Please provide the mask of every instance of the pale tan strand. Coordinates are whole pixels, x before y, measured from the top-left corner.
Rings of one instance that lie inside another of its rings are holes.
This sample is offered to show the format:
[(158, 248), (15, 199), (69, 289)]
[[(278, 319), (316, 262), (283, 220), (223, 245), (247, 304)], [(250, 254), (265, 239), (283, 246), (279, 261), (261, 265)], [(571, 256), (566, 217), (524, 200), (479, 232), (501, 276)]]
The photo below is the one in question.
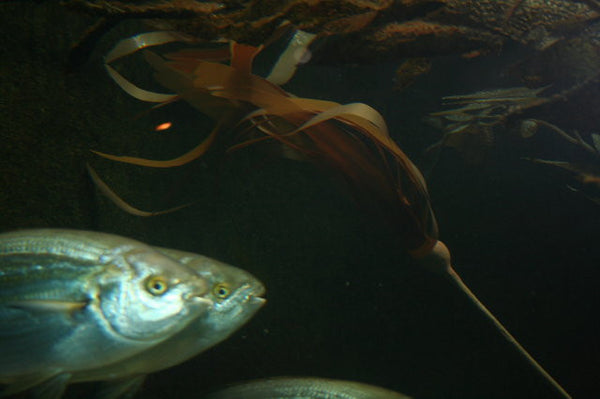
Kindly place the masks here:
[[(284, 134), (284, 136), (292, 135), (332, 119), (341, 121), (362, 131), (375, 141), (383, 145), (392, 152), (414, 180), (419, 190), (423, 194), (427, 193), (426, 183), (424, 178), (417, 168), (390, 137), (387, 128), (385, 121), (379, 112), (373, 108), (363, 103), (352, 103), (344, 105), (335, 102), (302, 98), (289, 98), (285, 100), (292, 103), (305, 112), (310, 112), (316, 114), (299, 127), (290, 132)], [(257, 116), (270, 114), (282, 116), (284, 119), (289, 109), (276, 109), (265, 107), (252, 112), (245, 116), (242, 121), (250, 119)], [(276, 106), (281, 108), (281, 103)]]
[(144, 217), (155, 216), (163, 214), (170, 213), (191, 205), (192, 204), (186, 204), (165, 210), (159, 211), (146, 211), (138, 209), (130, 205), (118, 196), (98, 175), (89, 164), (85, 164), (92, 180), (99, 190), (103, 194), (120, 209), (132, 215)]
[(308, 109), (312, 112), (324, 111), (319, 113), (289, 134), (294, 134), (331, 119), (336, 119), (351, 124), (368, 133), (371, 138), (385, 146), (395, 154), (400, 162), (410, 171), (409, 175), (415, 178), (421, 192), (426, 193), (427, 191), (425, 179), (417, 168), (390, 137), (388, 131), (385, 121), (378, 111), (364, 103), (353, 103), (342, 105), (331, 102), (317, 100), (297, 98), (290, 98), (289, 100), (295, 103), (302, 108)]
[(176, 94), (166, 94), (149, 91), (138, 87), (126, 79), (113, 68), (107, 64), (104, 65), (110, 77), (128, 94), (133, 97), (142, 101), (160, 103), (169, 102), (174, 100), (179, 96)]
[(315, 39), (318, 35), (298, 30), (291, 39), (285, 51), (282, 53), (269, 74), (265, 79), (277, 85), (282, 85), (288, 82), (294, 75), (299, 64), (307, 62), (306, 57), (310, 55), (310, 51), (308, 47)]
[(109, 52), (105, 57), (105, 63), (109, 63), (126, 56), (134, 53), (144, 48), (179, 41), (192, 41), (181, 33), (170, 31), (155, 31), (139, 34), (119, 41)]
[[(387, 128), (385, 122), (379, 113), (368, 105), (361, 103), (353, 103), (342, 105), (335, 103), (331, 103), (328, 110), (320, 110), (306, 109), (310, 111), (319, 113), (299, 127), (293, 132), (296, 133), (305, 130), (316, 125), (332, 119), (345, 120), (349, 121), (359, 126), (369, 132), (374, 137), (379, 139), (378, 135), (372, 133), (374, 129), (377, 129), (379, 134), (383, 137), (388, 137)], [(300, 105), (304, 103), (295, 98), (290, 100)]]
[(222, 124), (218, 123), (209, 136), (204, 139), (200, 144), (188, 152), (176, 158), (168, 160), (156, 160), (141, 158), (126, 156), (118, 156), (104, 153), (92, 150), (92, 152), (102, 157), (118, 162), (132, 164), (140, 166), (160, 168), (168, 168), (180, 166), (188, 163), (202, 156), (210, 147), (219, 131)]

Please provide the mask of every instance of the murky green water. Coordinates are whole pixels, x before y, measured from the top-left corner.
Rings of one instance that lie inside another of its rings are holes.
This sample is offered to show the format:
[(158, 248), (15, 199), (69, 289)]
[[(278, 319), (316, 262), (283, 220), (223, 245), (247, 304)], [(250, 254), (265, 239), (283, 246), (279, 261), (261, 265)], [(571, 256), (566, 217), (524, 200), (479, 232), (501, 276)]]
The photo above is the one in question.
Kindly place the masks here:
[[(75, 72), (64, 72), (70, 46), (93, 21), (89, 18), (66, 12), (56, 2), (0, 4), (0, 114), (2, 141), (0, 148), (0, 228), (63, 227), (104, 231), (127, 236), (155, 245), (197, 252), (249, 270), (266, 284), (268, 303), (251, 322), (227, 341), (186, 363), (153, 375), (142, 389), (141, 398), (198, 398), (200, 391), (235, 381), (277, 375), (306, 375), (361, 381), (393, 389), (418, 398), (550, 398), (553, 392), (452, 287), (411, 260), (384, 226), (360, 210), (337, 182), (309, 164), (280, 159), (250, 148), (225, 158), (214, 155), (179, 168), (159, 170), (114, 163), (95, 156), (89, 150), (166, 159), (190, 150), (210, 130), (211, 122), (183, 103), (146, 113), (150, 106), (126, 96), (106, 75), (101, 58), (120, 39), (144, 30), (139, 21), (125, 21), (102, 37), (87, 63)], [(305, 65), (285, 88), (296, 95), (345, 102), (361, 101), (375, 107), (386, 118), (393, 138), (425, 172), (442, 239), (452, 251), (455, 269), (514, 335), (575, 398), (593, 398), (598, 390), (600, 324), (597, 320), (600, 206), (567, 188), (568, 176), (521, 159), (531, 155), (532, 146), (499, 135), (482, 164), (469, 164), (455, 149), (445, 148), (435, 164), (422, 151), (440, 138), (440, 132), (422, 121), (427, 114), (441, 109), (440, 97), (512, 84), (501, 72), (522, 49), (508, 49), (503, 53), (466, 60), (456, 55), (434, 58), (431, 72), (402, 92), (391, 90), (396, 63), (369, 65)], [(192, 201), (192, 206), (175, 213), (145, 219), (123, 213), (97, 192), (84, 169), (89, 162), (123, 198), (142, 209), (161, 209)], [(597, 131), (598, 115), (549, 110), (555, 124), (584, 132)], [(156, 133), (151, 128), (168, 119), (177, 123), (169, 133)], [(560, 141), (546, 141), (544, 145), (554, 154), (570, 150)], [(74, 386), (69, 397), (82, 397), (91, 386)], [(150, 81), (148, 71), (138, 74), (141, 83)]]

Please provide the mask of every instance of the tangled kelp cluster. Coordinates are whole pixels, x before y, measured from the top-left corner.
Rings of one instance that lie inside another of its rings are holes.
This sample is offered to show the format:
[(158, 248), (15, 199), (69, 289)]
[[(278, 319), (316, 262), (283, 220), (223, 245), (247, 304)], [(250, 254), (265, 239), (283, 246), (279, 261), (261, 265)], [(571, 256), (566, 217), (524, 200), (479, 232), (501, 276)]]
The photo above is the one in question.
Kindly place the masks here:
[[(168, 54), (163, 58), (153, 53), (146, 53), (146, 59), (154, 69), (156, 80), (176, 94), (153, 93), (134, 86), (107, 64), (107, 71), (126, 92), (142, 100), (164, 104), (181, 99), (215, 120), (215, 128), (202, 143), (186, 154), (173, 160), (160, 161), (110, 155), (96, 152), (102, 156), (116, 161), (152, 167), (169, 167), (182, 165), (203, 155), (219, 134), (233, 135), (229, 151), (265, 142), (282, 144), (286, 156), (303, 157), (336, 172), (347, 183), (357, 199), (382, 220), (388, 221), (408, 249), (417, 253), (429, 251), (437, 239), (437, 226), (430, 207), (425, 182), (420, 172), (390, 137), (384, 120), (377, 111), (365, 104), (359, 103), (341, 105), (336, 102), (294, 97), (271, 81), (283, 81), (292, 75), (296, 64), (302, 59), (302, 47), (292, 46), (295, 51), (284, 53), (267, 79), (252, 74), (252, 61), (261, 48), (231, 42), (227, 47), (207, 50), (185, 50)], [(167, 31), (135, 36), (122, 42), (106, 56), (108, 63), (138, 50), (140, 41), (146, 45), (161, 44), (182, 38)], [(104, 192), (109, 192), (96, 175), (92, 174)], [(111, 194), (118, 205), (124, 202)], [(153, 214), (135, 211), (139, 216)], [(295, 37), (306, 35), (300, 31)], [(216, 58), (223, 62), (208, 61)], [(298, 39), (291, 42), (297, 45)]]

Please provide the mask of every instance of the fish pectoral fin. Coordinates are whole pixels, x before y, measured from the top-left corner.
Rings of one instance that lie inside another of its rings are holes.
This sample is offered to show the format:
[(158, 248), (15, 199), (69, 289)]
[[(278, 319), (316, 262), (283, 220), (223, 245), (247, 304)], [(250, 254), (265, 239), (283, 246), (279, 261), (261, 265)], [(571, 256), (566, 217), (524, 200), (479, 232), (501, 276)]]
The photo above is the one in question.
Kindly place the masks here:
[(15, 373), (15, 377), (5, 381), (7, 384), (18, 383), (23, 386), (27, 385), (31, 387), (52, 377), (64, 371), (44, 366), (51, 357), (57, 345), (65, 340), (81, 322), (79, 314), (72, 310), (79, 308), (72, 304), (68, 305), (64, 303), (43, 304), (38, 301), (16, 301), (9, 303), (0, 301), (0, 355), (0, 370), (11, 370)]
[(13, 301), (8, 303), (7, 306), (12, 308), (16, 308), (29, 311), (45, 313), (48, 312), (55, 312), (71, 314), (84, 308), (87, 306), (88, 302), (84, 301), (68, 301), (46, 300), (41, 300), (37, 299), (35, 300), (29, 300)]
[(60, 399), (65, 391), (72, 375), (68, 373), (62, 373), (56, 375), (51, 378), (32, 388), (33, 393), (35, 398), (44, 399)]
[(105, 383), (103, 387), (96, 396), (96, 399), (128, 399), (132, 398), (142, 385), (145, 379), (146, 375), (138, 375), (129, 378), (121, 379)]
[(43, 399), (57, 399), (61, 397), (65, 390), (71, 375), (68, 373), (54, 373), (34, 374), (22, 377), (21, 377), (7, 385), (0, 393), (0, 398), (4, 398), (30, 389), (36, 398)]

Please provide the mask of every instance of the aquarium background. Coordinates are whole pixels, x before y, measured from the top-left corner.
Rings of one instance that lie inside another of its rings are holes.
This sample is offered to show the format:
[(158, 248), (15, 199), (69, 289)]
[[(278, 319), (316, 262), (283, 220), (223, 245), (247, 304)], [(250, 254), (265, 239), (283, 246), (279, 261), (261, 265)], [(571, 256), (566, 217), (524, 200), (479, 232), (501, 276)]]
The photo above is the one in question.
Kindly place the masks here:
[[(410, 259), (383, 224), (369, 218), (335, 180), (313, 165), (282, 159), (252, 148), (224, 157), (211, 155), (178, 169), (152, 169), (116, 163), (95, 156), (90, 150), (160, 159), (172, 158), (194, 147), (209, 132), (211, 121), (183, 103), (148, 112), (149, 106), (124, 94), (105, 73), (102, 58), (118, 40), (149, 29), (139, 21), (124, 21), (101, 38), (88, 61), (74, 71), (65, 69), (70, 47), (92, 23), (93, 19), (65, 11), (56, 1), (0, 3), (0, 122), (0, 229), (59, 227), (104, 231), (127, 236), (152, 244), (200, 253), (249, 270), (266, 284), (268, 303), (255, 318), (228, 340), (182, 365), (151, 375), (138, 397), (144, 398), (190, 398), (227, 383), (268, 376), (303, 375), (360, 381), (400, 391), (416, 398), (552, 398), (555, 394), (457, 290)], [(450, 147), (443, 150), (435, 163), (423, 150), (440, 138), (440, 132), (423, 121), (427, 114), (441, 109), (441, 96), (515, 85), (501, 68), (524, 51), (510, 47), (500, 53), (468, 59), (457, 56), (435, 57), (431, 72), (403, 91), (392, 90), (397, 62), (358, 65), (306, 64), (285, 88), (296, 95), (345, 102), (361, 101), (381, 111), (395, 140), (426, 174), (441, 237), (452, 252), (454, 265), (465, 281), (533, 356), (576, 398), (595, 398), (600, 386), (600, 324), (598, 320), (600, 248), (598, 242), (600, 206), (567, 188), (567, 176), (521, 159), (534, 144), (499, 138), (480, 163), (472, 164)], [(171, 214), (147, 218), (125, 214), (99, 194), (87, 175), (86, 162), (93, 166), (106, 182), (125, 199), (141, 209), (163, 209), (191, 201), (191, 206)], [(553, 109), (553, 122), (598, 132), (598, 115)], [(151, 84), (148, 66), (132, 63), (131, 69), (141, 82)], [(69, 397), (86, 397), (93, 384), (70, 386)], [(175, 122), (171, 132), (154, 133), (153, 126), (167, 120)], [(566, 145), (558, 141), (544, 144), (557, 150)]]

